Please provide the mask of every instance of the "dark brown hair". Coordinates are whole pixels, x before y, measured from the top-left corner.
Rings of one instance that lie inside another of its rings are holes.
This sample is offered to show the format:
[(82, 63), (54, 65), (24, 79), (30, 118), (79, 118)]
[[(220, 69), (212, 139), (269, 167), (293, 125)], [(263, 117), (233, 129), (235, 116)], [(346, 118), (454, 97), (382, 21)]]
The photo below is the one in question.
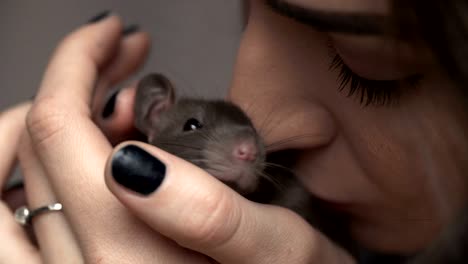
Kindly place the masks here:
[[(435, 57), (443, 68), (465, 95), (465, 100), (468, 99), (468, 90), (466, 86), (468, 83), (468, 0), (394, 0), (394, 10), (398, 25), (401, 30), (401, 34), (407, 37), (412, 34), (410, 37), (422, 39), (432, 50)], [(439, 263), (449, 264), (456, 263), (468, 263), (468, 203), (466, 203), (465, 209), (455, 218), (452, 224), (446, 227), (439, 239), (422, 254), (410, 263), (424, 264)]]
[(404, 35), (413, 34), (415, 38), (421, 37), (430, 47), (442, 66), (452, 78), (462, 89), (467, 90), (463, 87), (468, 83), (468, 51), (467, 47), (468, 41), (468, 1), (463, 0), (394, 0), (394, 11), (400, 28)]

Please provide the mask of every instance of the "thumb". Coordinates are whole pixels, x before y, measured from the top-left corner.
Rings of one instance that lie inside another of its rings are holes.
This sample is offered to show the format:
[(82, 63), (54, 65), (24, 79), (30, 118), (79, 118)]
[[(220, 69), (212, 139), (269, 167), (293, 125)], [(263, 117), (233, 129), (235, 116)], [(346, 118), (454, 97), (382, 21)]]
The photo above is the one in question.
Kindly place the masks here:
[(350, 257), (342, 250), (334, 245), (297, 215), (288, 210), (276, 206), (257, 204), (247, 200), (201, 169), (185, 161), (144, 143), (136, 142), (119, 146), (107, 164), (106, 173), (106, 184), (113, 194), (131, 211), (156, 231), (172, 239), (182, 246), (202, 253), (222, 263), (353, 263)]

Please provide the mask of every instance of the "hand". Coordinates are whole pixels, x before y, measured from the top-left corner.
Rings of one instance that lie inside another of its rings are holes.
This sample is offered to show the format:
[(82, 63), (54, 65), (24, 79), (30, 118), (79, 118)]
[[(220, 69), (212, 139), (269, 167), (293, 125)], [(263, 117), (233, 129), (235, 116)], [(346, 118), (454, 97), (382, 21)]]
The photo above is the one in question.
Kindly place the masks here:
[(16, 161), (18, 144), (21, 134), (24, 129), (25, 119), (26, 114), (30, 107), (30, 103), (22, 103), (5, 111), (0, 114), (0, 144), (2, 147), (2, 159), (0, 159), (0, 187), (2, 191), (0, 203), (0, 240), (9, 243), (2, 243), (0, 250), (0, 263), (40, 263), (40, 256), (37, 250), (30, 242), (25, 230), (15, 222), (10, 207), (15, 207), (23, 201), (22, 196), (23, 192), (18, 188), (3, 192), (5, 184), (11, 173)]
[(127, 142), (118, 147), (106, 166), (106, 183), (109, 188), (123, 204), (156, 231), (172, 239), (182, 246), (204, 254), (222, 263), (354, 263), (351, 257), (343, 250), (332, 243), (293, 212), (280, 207), (258, 204), (248, 201), (204, 171), (189, 163), (152, 146), (139, 142)]
[[(103, 175), (106, 161), (112, 150), (111, 144), (105, 134), (123, 135), (133, 123), (125, 121), (121, 127), (118, 122), (131, 119), (131, 108), (127, 112), (130, 116), (120, 112), (121, 108), (116, 105), (114, 116), (103, 118), (99, 112), (104, 107), (100, 100), (109, 92), (109, 88), (124, 80), (142, 64), (149, 47), (149, 39), (145, 33), (139, 32), (125, 37), (121, 34), (123, 27), (118, 16), (110, 16), (104, 20), (84, 26), (64, 39), (55, 52), (50, 62), (34, 103), (26, 118), (26, 128), (28, 133), (23, 133), (19, 154), (20, 164), (24, 175), (28, 206), (35, 208), (58, 201), (63, 204), (63, 211), (38, 215), (32, 221), (40, 250), (41, 259), (46, 263), (63, 263), (64, 259), (69, 263), (189, 263), (207, 263), (205, 256), (183, 248), (152, 230), (137, 219), (115, 199), (105, 186)], [(130, 89), (120, 92), (119, 97), (132, 94)], [(20, 257), (27, 253), (24, 249)], [(114, 137), (111, 141), (119, 141)]]
[(2, 147), (2, 158), (0, 161), (0, 187), (2, 191), (1, 196), (3, 201), (11, 208), (15, 208), (24, 204), (24, 193), (21, 184), (15, 184), (15, 186), (7, 186), (6, 184), (12, 172), (17, 160), (17, 149), (21, 134), (25, 126), (25, 117), (30, 108), (31, 104), (30, 102), (25, 102), (14, 106), (0, 113), (0, 144)]

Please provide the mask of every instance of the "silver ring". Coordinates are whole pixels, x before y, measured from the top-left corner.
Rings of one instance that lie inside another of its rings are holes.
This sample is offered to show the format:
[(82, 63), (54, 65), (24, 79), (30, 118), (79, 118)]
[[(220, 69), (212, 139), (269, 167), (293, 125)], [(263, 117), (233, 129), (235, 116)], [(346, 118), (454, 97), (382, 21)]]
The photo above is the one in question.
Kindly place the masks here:
[(33, 217), (42, 213), (58, 211), (61, 211), (63, 207), (61, 203), (54, 203), (49, 205), (37, 208), (38, 209), (31, 210), (25, 206), (19, 207), (21, 208), (16, 209), (14, 214), (16, 222), (24, 226), (30, 223)]

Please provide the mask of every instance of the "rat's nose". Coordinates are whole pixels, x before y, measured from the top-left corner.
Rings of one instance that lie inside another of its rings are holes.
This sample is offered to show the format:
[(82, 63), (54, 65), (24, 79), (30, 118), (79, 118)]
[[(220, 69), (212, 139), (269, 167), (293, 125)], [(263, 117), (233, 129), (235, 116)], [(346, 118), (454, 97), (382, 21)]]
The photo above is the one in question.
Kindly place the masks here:
[(243, 141), (239, 143), (234, 147), (233, 154), (234, 158), (239, 160), (246, 161), (254, 161), (257, 157), (257, 149), (256, 145), (252, 142), (248, 141)]

